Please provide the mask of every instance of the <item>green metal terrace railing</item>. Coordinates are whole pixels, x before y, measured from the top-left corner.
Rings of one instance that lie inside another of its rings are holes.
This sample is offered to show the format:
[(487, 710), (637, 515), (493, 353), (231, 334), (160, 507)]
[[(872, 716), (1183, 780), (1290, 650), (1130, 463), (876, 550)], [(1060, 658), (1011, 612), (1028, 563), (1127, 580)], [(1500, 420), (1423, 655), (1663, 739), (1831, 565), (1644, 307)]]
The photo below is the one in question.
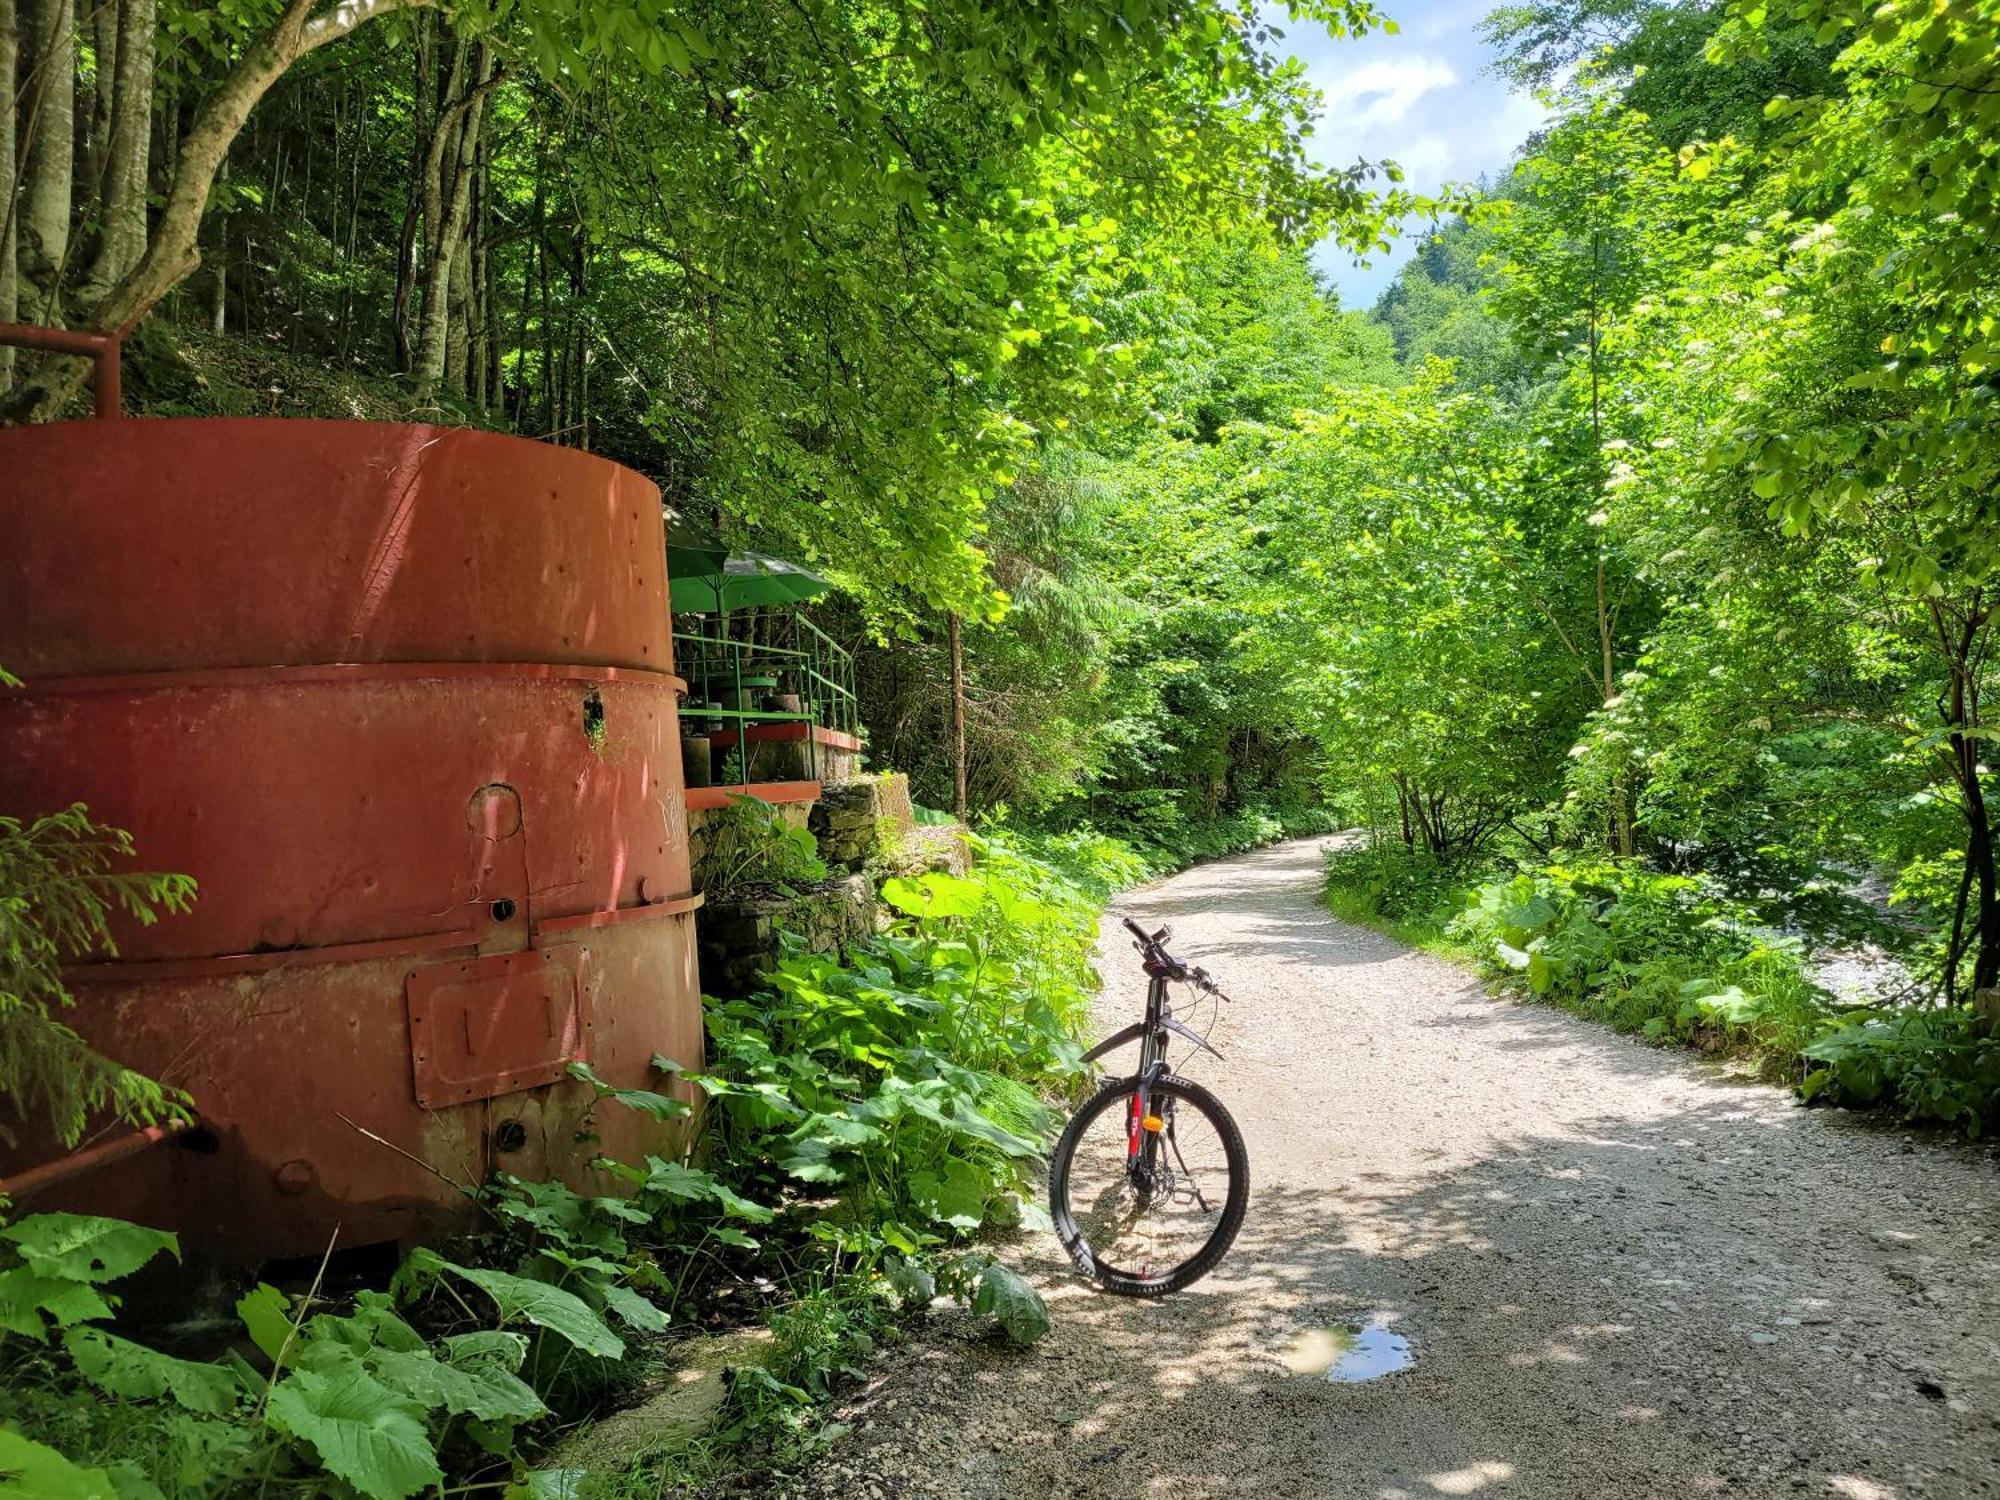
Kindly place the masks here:
[[(821, 743), (816, 728), (860, 739), (861, 731), (853, 657), (796, 609), (765, 608), (717, 617), (714, 631), (674, 632), (676, 668), (689, 685), (689, 700), (682, 708), (682, 719), (697, 729), (706, 724), (735, 731), (730, 773), (722, 779), (734, 785), (751, 783), (750, 731), (763, 724), (802, 724), (808, 779), (819, 779)], [(748, 639), (724, 633), (731, 624), (743, 629)]]

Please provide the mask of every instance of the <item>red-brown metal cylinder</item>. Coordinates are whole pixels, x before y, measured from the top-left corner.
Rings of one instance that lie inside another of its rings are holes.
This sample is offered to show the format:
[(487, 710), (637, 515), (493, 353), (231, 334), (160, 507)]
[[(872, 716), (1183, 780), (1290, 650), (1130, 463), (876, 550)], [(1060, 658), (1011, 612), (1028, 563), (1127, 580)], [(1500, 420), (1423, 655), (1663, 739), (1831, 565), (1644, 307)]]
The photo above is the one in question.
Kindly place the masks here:
[[(563, 1076), (580, 1059), (619, 1086), (659, 1086), (654, 1055), (697, 1067), (702, 1043), (661, 516), (654, 486), (597, 457), (492, 434), (401, 425), (263, 420), (137, 420), (0, 430), (0, 663), (27, 684), (0, 694), (0, 809), (30, 816), (78, 802), (134, 835), (142, 867), (194, 874), (202, 891), (190, 915), (118, 927), (119, 956), (74, 970), (77, 1029), (112, 1057), (191, 1092), (217, 1150), (200, 1155), (166, 1145), (60, 1190), (65, 1200), (177, 1228), (199, 1248), (237, 1258), (313, 1253), (338, 1221), (343, 1245), (413, 1237), (469, 1222), (470, 1207), (441, 1177), (470, 1185), (496, 1169), (614, 1191), (589, 1160), (665, 1149), (660, 1128)], [(0, 1174), (31, 1164), (18, 1151), (0, 1158)]]

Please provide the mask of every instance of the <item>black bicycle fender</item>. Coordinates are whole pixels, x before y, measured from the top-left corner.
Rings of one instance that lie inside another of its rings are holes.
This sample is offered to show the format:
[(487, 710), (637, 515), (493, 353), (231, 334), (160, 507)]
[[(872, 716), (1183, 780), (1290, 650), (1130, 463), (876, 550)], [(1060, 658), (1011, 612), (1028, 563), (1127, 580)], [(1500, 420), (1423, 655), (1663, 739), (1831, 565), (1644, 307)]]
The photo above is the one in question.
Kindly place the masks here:
[(1140, 1039), (1145, 1035), (1146, 1029), (1144, 1023), (1134, 1023), (1107, 1038), (1084, 1055), (1082, 1062), (1094, 1062), (1123, 1046)]
[[(1101, 1042), (1083, 1056), (1082, 1062), (1094, 1062), (1123, 1046), (1143, 1038), (1146, 1032), (1145, 1023), (1134, 1023)], [(1161, 1023), (1164, 1028), (1221, 1059), (1222, 1054), (1189, 1028), (1174, 1019), (1164, 1019)]]
[(1223, 1055), (1190, 1028), (1175, 1020), (1169, 1018), (1163, 1019), (1161, 1023), (1166, 1029), (1221, 1059)]

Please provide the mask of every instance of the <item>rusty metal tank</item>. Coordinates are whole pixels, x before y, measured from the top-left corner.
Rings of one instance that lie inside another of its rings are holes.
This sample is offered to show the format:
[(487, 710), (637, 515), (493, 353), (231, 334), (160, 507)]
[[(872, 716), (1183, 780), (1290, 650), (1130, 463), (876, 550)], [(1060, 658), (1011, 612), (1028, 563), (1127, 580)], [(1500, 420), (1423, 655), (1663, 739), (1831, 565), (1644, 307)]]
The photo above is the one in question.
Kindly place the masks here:
[[(27, 816), (79, 802), (134, 835), (141, 867), (192, 873), (201, 891), (191, 914), (118, 930), (118, 956), (73, 971), (74, 1026), (109, 1056), (190, 1092), (203, 1124), (199, 1149), (164, 1144), (35, 1198), (177, 1228), (196, 1249), (233, 1261), (318, 1253), (337, 1224), (343, 1246), (422, 1238), (472, 1222), (461, 1190), (497, 1170), (616, 1191), (590, 1161), (667, 1149), (666, 1126), (595, 1096), (567, 1070), (581, 1060), (615, 1086), (674, 1089), (652, 1060), (700, 1064), (702, 1036), (661, 509), (652, 484), (591, 455), (489, 433), (376, 423), (205, 419), (84, 421), (0, 431), (0, 663), (26, 684), (0, 693), (0, 810)], [(0, 1160), (10, 1172), (37, 1153), (27, 1142)]]

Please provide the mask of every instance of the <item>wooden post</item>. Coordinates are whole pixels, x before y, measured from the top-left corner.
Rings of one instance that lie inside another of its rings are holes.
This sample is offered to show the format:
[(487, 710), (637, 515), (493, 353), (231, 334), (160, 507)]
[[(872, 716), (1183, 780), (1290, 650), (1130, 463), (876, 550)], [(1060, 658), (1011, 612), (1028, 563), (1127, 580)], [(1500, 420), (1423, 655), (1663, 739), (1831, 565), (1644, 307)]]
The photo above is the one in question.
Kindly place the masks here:
[(960, 617), (955, 612), (948, 615), (948, 631), (950, 654), (951, 706), (954, 783), (954, 814), (963, 823), (968, 817), (963, 659)]

